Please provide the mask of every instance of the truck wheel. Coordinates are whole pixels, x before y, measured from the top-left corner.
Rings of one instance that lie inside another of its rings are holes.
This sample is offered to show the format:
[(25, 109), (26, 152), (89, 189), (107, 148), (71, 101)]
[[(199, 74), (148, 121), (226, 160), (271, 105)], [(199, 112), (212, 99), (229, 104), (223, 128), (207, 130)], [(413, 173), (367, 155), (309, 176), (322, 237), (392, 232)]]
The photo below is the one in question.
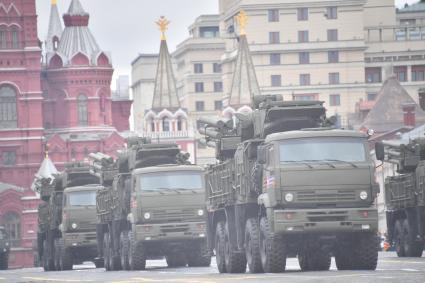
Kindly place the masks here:
[(226, 269), (228, 273), (244, 273), (246, 270), (247, 261), (245, 255), (245, 253), (239, 252), (233, 250), (230, 241), (230, 234), (228, 224), (225, 227), (225, 261)]
[(187, 262), (186, 257), (184, 253), (179, 252), (177, 253), (173, 253), (166, 256), (166, 260), (168, 267), (172, 268), (177, 267), (182, 267), (186, 266)]
[(259, 224), (257, 218), (251, 218), (247, 220), (245, 231), (245, 253), (250, 273), (262, 273), (263, 271), (261, 260), (260, 250), (259, 229)]
[(61, 250), (61, 254), (60, 261), (61, 270), (72, 270), (73, 268), (73, 257), (72, 252), (70, 248), (66, 248), (62, 245), (60, 249)]
[(129, 255), (129, 243), (128, 232), (126, 231), (122, 232), (121, 231), (120, 240), (120, 256), (122, 269), (126, 270), (130, 270), (129, 261), (128, 259)]
[(310, 247), (312, 248), (307, 247), (302, 249), (298, 255), (298, 259), (300, 267), (302, 271), (322, 271), (329, 270), (331, 263), (331, 257), (330, 253), (325, 251), (319, 247)]
[(353, 256), (355, 264), (355, 270), (375, 270), (377, 266), (378, 254), (378, 241), (377, 236), (373, 233), (362, 233), (357, 239), (356, 244), (353, 248)]
[(43, 265), (44, 271), (50, 271), (54, 270), (54, 263), (49, 253), (48, 245), (48, 241), (46, 240), (44, 240), (43, 243)]
[(129, 263), (131, 270), (144, 270), (146, 266), (146, 257), (143, 245), (143, 243), (137, 241), (132, 231), (130, 231), (129, 234), (130, 249), (129, 250)]
[(209, 254), (208, 247), (207, 249), (207, 244), (205, 241), (201, 241), (203, 242), (198, 243), (193, 250), (186, 255), (187, 261), (189, 267), (207, 267), (211, 265), (211, 257)]
[(0, 270), (7, 270), (8, 268), (8, 253), (0, 253)]
[(218, 222), (217, 224), (215, 236), (215, 245), (216, 261), (218, 269), (220, 273), (226, 273), (225, 258), (225, 251), (224, 253), (225, 245), (225, 226), (224, 222)]
[(342, 236), (337, 238), (336, 244), (335, 255), (335, 259), (336, 265), (338, 270), (350, 270), (354, 268), (354, 264), (352, 256), (353, 250), (355, 247), (355, 243), (352, 237), (350, 236)]
[(408, 221), (406, 218), (403, 222), (403, 230), (404, 246), (404, 250), (405, 256), (410, 257), (421, 257), (423, 252), (423, 248), (424, 246), (422, 241), (417, 241), (416, 237), (417, 233), (417, 229), (414, 225), (414, 224)]
[(98, 259), (98, 258), (94, 260), (93, 263), (94, 263), (96, 268), (103, 268), (104, 266), (104, 260), (102, 259)]
[(109, 234), (108, 232), (104, 234), (103, 243), (103, 252), (104, 264), (106, 271), (110, 271), (110, 249)]
[(284, 272), (286, 267), (286, 256), (285, 245), (283, 241), (276, 238), (271, 229), (268, 219), (266, 217), (262, 217), (260, 223), (260, 252), (262, 265), (264, 272), (269, 273), (277, 273)]
[(395, 222), (394, 235), (394, 239), (395, 249), (398, 256), (399, 257), (405, 257), (404, 242), (403, 228), (402, 221), (404, 220), (398, 220)]

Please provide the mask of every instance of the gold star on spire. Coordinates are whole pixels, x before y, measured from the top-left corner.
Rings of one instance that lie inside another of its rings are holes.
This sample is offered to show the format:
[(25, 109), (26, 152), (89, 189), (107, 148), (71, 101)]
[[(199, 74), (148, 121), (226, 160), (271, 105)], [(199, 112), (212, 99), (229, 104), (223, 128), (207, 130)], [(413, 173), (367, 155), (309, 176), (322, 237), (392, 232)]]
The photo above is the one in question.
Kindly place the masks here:
[(54, 5), (58, 4), (57, 3), (57, 0), (51, 0), (51, 4)]
[(238, 24), (240, 28), (240, 35), (246, 35), (246, 31), (245, 29), (248, 21), (248, 17), (244, 10), (241, 10), (237, 16), (235, 16), (236, 21)]
[(158, 26), (161, 32), (161, 40), (166, 40), (165, 32), (168, 28), (168, 25), (171, 23), (163, 16), (161, 16), (159, 20), (156, 23)]

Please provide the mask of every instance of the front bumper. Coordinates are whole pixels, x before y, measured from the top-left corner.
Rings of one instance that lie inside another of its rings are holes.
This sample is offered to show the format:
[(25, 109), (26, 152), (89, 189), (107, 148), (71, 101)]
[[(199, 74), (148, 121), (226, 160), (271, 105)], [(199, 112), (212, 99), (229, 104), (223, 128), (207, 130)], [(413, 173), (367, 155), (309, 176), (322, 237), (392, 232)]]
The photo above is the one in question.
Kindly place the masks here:
[(139, 224), (135, 226), (135, 230), (136, 236), (139, 241), (179, 241), (198, 240), (205, 239), (206, 235), (206, 226), (205, 222), (188, 222), (184, 223), (168, 223), (154, 224), (156, 223), (148, 224)]
[(273, 215), (274, 223), (273, 227), (276, 234), (289, 234), (324, 233), (331, 234), (349, 232), (376, 232), (378, 229), (378, 213), (376, 208), (367, 208), (359, 209), (348, 208), (344, 209), (311, 209), (289, 210), (274, 210)]
[(96, 233), (95, 231), (93, 232), (83, 232), (63, 233), (63, 235), (64, 243), (66, 247), (97, 247), (97, 242)]

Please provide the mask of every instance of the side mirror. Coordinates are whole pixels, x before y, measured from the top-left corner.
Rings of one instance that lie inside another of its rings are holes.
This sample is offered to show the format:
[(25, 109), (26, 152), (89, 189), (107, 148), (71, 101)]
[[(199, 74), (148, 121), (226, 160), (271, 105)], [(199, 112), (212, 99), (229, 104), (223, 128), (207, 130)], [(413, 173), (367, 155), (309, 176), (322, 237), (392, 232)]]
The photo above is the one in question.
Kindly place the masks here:
[(382, 161), (384, 161), (385, 157), (385, 147), (383, 143), (381, 142), (377, 142), (375, 145), (375, 149), (376, 159)]
[(257, 153), (257, 162), (260, 164), (265, 164), (266, 162), (266, 152), (265, 148), (260, 146), (259, 148), (258, 146)]

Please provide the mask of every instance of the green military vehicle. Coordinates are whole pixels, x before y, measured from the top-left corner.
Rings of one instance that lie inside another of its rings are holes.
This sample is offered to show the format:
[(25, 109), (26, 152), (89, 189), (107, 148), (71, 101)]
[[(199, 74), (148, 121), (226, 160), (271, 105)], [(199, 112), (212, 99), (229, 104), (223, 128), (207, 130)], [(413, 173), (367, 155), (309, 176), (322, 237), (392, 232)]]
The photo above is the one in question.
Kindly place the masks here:
[(285, 271), (286, 257), (297, 256), (302, 270), (328, 270), (334, 254), (338, 269), (375, 269), (377, 264), (377, 240), (378, 216), (375, 201), (379, 188), (374, 179), (374, 164), (368, 153), (367, 136), (356, 132), (322, 127), (332, 125), (333, 119), (325, 119), (325, 110), (321, 102), (283, 102), (279, 97), (257, 96), (254, 102), (254, 111), (249, 117), (237, 113), (235, 128), (229, 120), (200, 119), (206, 126), (201, 132), (206, 134), (206, 144), (215, 146), (220, 163), (209, 167), (206, 174), (207, 188), (206, 192), (208, 240), (210, 249), (215, 249), (219, 272), (237, 273), (245, 272), (247, 263), (251, 273)]
[(37, 179), (35, 183), (38, 191), (43, 202), (39, 205), (38, 212), (38, 219), (39, 225), (37, 239), (38, 253), (39, 259), (45, 271), (62, 270), (71, 270), (74, 264), (78, 264), (87, 261), (93, 261), (97, 267), (102, 266), (103, 262), (95, 260), (97, 253), (96, 230), (96, 192), (101, 189), (99, 183), (99, 179), (91, 174), (87, 165), (76, 163), (66, 164), (64, 172), (56, 175), (53, 179), (47, 178)]
[(104, 259), (106, 270), (141, 270), (146, 268), (146, 259), (165, 257), (169, 267), (192, 266), (210, 266), (211, 258), (207, 248), (204, 202), (205, 193), (204, 170), (198, 166), (188, 164), (188, 154), (182, 154), (177, 144), (152, 144), (149, 140), (142, 138), (132, 138), (127, 141), (128, 149), (120, 154), (119, 158), (115, 161), (110, 157), (99, 153), (90, 155), (93, 160), (92, 173), (100, 177), (105, 188), (98, 192), (97, 201), (98, 222), (97, 229), (97, 238), (99, 246), (99, 257)]
[(2, 226), (0, 226), (0, 270), (7, 270), (8, 268), (8, 263), (10, 248), (10, 243), (5, 228)]
[(385, 179), (385, 198), (388, 241), (395, 249), (399, 257), (421, 257), (423, 252), (425, 241), (425, 185), (424, 181), (425, 177), (425, 138), (418, 138), (403, 144), (396, 142), (391, 142), (377, 143), (375, 150), (377, 159), (389, 164), (394, 164), (396, 168), (396, 174), (389, 176)]

